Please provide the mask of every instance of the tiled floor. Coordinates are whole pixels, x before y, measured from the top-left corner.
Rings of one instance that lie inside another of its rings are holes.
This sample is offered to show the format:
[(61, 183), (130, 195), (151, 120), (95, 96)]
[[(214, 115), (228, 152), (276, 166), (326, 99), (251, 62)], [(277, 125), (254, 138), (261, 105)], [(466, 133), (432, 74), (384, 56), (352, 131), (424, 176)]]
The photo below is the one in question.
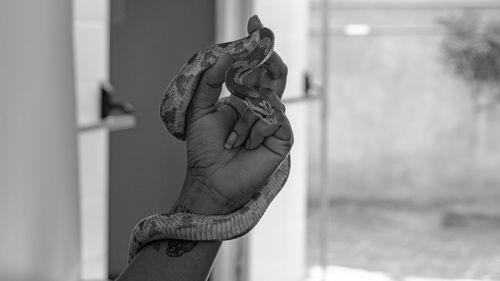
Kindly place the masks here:
[[(329, 234), (326, 256), (329, 265), (336, 267), (358, 269), (381, 273), (393, 279), (379, 279), (383, 280), (408, 280), (409, 276), (450, 279), (500, 280), (500, 224), (490, 221), (447, 227), (442, 224), (443, 210), (436, 208), (408, 208), (358, 204), (336, 204), (331, 205), (328, 218)], [(322, 224), (319, 209), (312, 207), (309, 212), (308, 227), (308, 262), (311, 269), (320, 263), (320, 246), (317, 233), (327, 224)]]
[(325, 271), (320, 266), (310, 267), (306, 281), (379, 281), (477, 281), (477, 279), (448, 279), (427, 277), (409, 276), (397, 278), (383, 272), (373, 271), (346, 267), (334, 266), (328, 266)]

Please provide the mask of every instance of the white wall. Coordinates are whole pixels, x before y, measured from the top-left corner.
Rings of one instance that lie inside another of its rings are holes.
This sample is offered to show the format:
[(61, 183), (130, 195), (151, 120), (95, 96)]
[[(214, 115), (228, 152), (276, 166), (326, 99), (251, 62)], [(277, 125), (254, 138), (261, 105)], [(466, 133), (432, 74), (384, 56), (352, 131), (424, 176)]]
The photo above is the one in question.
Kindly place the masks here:
[(0, 280), (70, 281), (79, 279), (79, 248), (77, 150), (71, 28), (71, 2), (60, 0), (32, 1), (27, 0), (0, 1), (0, 196)]

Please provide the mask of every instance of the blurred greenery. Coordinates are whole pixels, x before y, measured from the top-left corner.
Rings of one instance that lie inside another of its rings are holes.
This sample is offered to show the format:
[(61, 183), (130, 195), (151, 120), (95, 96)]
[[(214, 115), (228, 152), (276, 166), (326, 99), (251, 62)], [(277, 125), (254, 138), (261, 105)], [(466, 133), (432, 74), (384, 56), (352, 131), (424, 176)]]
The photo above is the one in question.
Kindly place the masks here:
[(459, 77), (473, 83), (492, 83), (500, 85), (500, 21), (496, 20), (489, 20), (481, 19), (477, 13), (469, 12), (465, 12), (460, 14), (451, 16), (440, 20), (440, 24), (444, 27), (445, 36), (442, 44), (443, 56), (445, 64)]

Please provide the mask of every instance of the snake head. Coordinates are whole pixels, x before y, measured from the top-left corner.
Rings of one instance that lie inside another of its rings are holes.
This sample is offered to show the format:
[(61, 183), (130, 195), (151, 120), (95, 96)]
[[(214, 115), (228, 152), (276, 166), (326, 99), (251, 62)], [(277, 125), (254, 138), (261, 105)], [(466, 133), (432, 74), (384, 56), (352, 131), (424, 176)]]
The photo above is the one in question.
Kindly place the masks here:
[[(275, 40), (273, 32), (269, 29), (265, 27), (263, 27), (256, 31), (256, 32), (260, 33), (259, 34), (258, 44), (257, 42), (258, 48), (259, 48), (263, 49), (265, 54), (272, 54), (274, 47), (274, 40)], [(262, 62), (262, 63), (266, 61), (269, 57), (265, 57)]]
[(249, 108), (254, 113), (265, 122), (269, 124), (275, 124), (277, 120), (273, 109), (269, 102), (263, 97), (262, 97), (257, 89), (260, 88), (258, 82), (251, 86), (244, 84), (244, 77), (252, 77), (251, 73), (263, 73), (258, 71), (259, 67), (269, 59), (273, 53), (274, 43), (274, 34), (270, 29), (263, 27), (251, 33), (250, 37), (254, 44), (249, 44), (252, 48), (248, 49), (248, 53), (242, 57), (235, 57), (236, 61), (228, 69), (225, 76), (225, 82), (228, 89), (233, 95), (241, 99)]
[[(243, 76), (239, 75), (245, 68), (241, 66), (242, 62), (238, 61), (229, 68), (226, 74), (226, 80), (225, 80), (227, 89), (231, 92), (233, 96), (237, 97), (244, 102), (247, 107), (256, 115), (265, 122), (270, 125), (275, 124), (277, 121), (275, 115), (274, 110), (269, 102), (257, 89), (260, 88), (259, 81), (262, 78), (256, 78), (253, 82), (252, 86), (246, 84), (243, 80)], [(252, 73), (251, 69), (248, 73)], [(261, 74), (257, 74), (257, 76), (261, 76)]]
[(262, 96), (256, 97), (247, 96), (243, 101), (252, 112), (265, 122), (270, 125), (276, 124), (278, 122), (277, 121), (274, 110), (268, 101), (264, 98)]

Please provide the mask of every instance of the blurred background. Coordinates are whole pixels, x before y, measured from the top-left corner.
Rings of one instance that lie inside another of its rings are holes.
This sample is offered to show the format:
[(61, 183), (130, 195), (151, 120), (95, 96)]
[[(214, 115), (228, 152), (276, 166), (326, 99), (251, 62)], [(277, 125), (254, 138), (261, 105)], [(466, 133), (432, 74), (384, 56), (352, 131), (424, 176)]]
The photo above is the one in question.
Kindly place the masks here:
[(257, 227), (245, 237), (223, 243), (210, 280), (295, 280), (299, 281), (358, 280), (414, 281), (419, 280), (500, 280), (500, 45), (500, 0), (219, 0), (197, 1), (125, 0), (1, 0), (0, 5), (0, 168), (0, 280), (113, 280), (126, 268), (128, 236), (136, 223), (145, 216), (169, 210), (180, 192), (186, 165), (184, 144), (165, 132), (159, 118), (159, 100), (169, 81), (194, 51), (215, 43), (245, 37), (246, 20), (255, 13), (276, 35), (275, 49), (288, 66), (289, 74), (284, 100), (295, 134), (290, 178)]

